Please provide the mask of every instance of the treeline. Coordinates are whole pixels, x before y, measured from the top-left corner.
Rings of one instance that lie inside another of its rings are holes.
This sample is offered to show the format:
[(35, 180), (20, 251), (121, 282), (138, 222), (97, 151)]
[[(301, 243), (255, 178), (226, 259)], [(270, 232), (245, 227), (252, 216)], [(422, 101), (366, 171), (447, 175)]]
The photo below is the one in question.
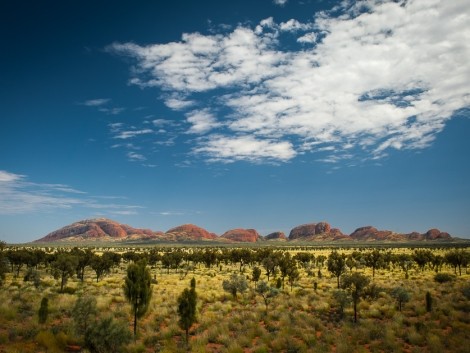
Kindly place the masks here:
[(310, 275), (315, 274), (315, 270), (322, 269), (328, 261), (328, 270), (338, 279), (344, 272), (365, 268), (371, 268), (373, 278), (377, 269), (401, 269), (407, 279), (410, 270), (414, 268), (421, 270), (431, 269), (438, 273), (445, 266), (452, 268), (455, 274), (462, 275), (462, 270), (466, 271), (470, 260), (470, 253), (463, 249), (449, 249), (441, 255), (429, 249), (416, 249), (409, 253), (395, 253), (388, 249), (357, 249), (346, 253), (333, 250), (328, 257), (324, 255), (316, 255), (311, 251), (297, 251), (294, 256), (283, 248), (165, 248), (154, 247), (140, 251), (130, 250), (123, 252), (76, 247), (69, 249), (8, 248), (3, 241), (0, 246), (0, 283), (4, 280), (6, 272), (11, 271), (17, 279), (23, 269), (25, 281), (39, 281), (37, 270), (40, 265), (49, 270), (52, 276), (60, 282), (60, 291), (64, 290), (67, 280), (75, 275), (82, 282), (87, 269), (92, 270), (97, 282), (104, 276), (123, 264), (136, 263), (143, 260), (153, 268), (159, 267), (167, 272), (178, 271), (185, 275), (202, 266), (209, 268), (220, 268), (224, 265), (236, 265), (242, 273), (246, 267), (258, 266), (263, 270), (268, 279), (279, 274), (283, 285), (285, 279), (294, 274), (297, 268), (302, 268)]

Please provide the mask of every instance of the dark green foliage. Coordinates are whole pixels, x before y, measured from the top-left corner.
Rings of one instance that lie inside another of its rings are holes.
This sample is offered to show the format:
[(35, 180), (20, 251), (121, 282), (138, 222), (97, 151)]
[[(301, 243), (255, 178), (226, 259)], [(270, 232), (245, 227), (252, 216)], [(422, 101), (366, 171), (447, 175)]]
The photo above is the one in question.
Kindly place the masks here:
[(256, 284), (259, 280), (261, 275), (261, 269), (257, 266), (256, 265), (253, 269), (252, 276), (252, 281), (255, 282), (255, 286), (256, 288)]
[(282, 287), (282, 281), (279, 277), (276, 281), (276, 288), (279, 289)]
[(181, 329), (185, 330), (186, 338), (187, 343), (189, 339), (189, 330), (196, 321), (197, 294), (195, 289), (196, 283), (194, 277), (190, 284), (190, 289), (186, 288), (184, 290), (178, 299), (178, 306), (177, 311), (180, 318), (179, 323)]
[(279, 289), (274, 287), (269, 286), (268, 282), (262, 281), (257, 285), (256, 292), (260, 295), (261, 295), (263, 299), (265, 304), (266, 312), (268, 312), (268, 306), (272, 299), (273, 298), (279, 294)]
[(426, 292), (425, 301), (426, 299), (426, 310), (427, 312), (431, 312), (432, 311), (433, 299), (430, 293), (431, 292)]
[(75, 272), (78, 262), (78, 258), (68, 253), (59, 253), (56, 258), (51, 264), (53, 277), (60, 280), (60, 290), (62, 293), (64, 286), (67, 282), (68, 278), (73, 276)]
[(92, 353), (122, 352), (125, 345), (129, 343), (131, 339), (131, 335), (125, 324), (116, 322), (111, 316), (98, 321), (88, 328), (85, 334), (85, 347)]
[(438, 282), (439, 283), (443, 283), (452, 281), (456, 278), (452, 275), (447, 273), (437, 273), (434, 277), (434, 281)]
[(95, 271), (96, 275), (96, 281), (98, 282), (101, 277), (106, 274), (110, 272), (113, 265), (113, 262), (109, 255), (105, 255), (108, 253), (105, 253), (101, 256), (95, 255), (94, 254), (90, 260), (90, 264), (91, 268)]
[(34, 270), (31, 266), (27, 271), (24, 277), (24, 281), (27, 282), (33, 282), (34, 286), (38, 289), (41, 283), (40, 273), (36, 270)]
[[(4, 275), (8, 272), (8, 268), (6, 256), (4, 255), (3, 250), (0, 250), (0, 286), (2, 286), (4, 282), (6, 275)], [(4, 249), (3, 248), (2, 242), (0, 240), (0, 248)]]
[(470, 284), (469, 284), (465, 286), (462, 290), (463, 295), (469, 300), (470, 300)]
[(129, 265), (127, 269), (127, 274), (123, 288), (125, 296), (131, 306), (134, 317), (134, 337), (136, 337), (137, 331), (137, 319), (143, 316), (147, 312), (152, 295), (151, 279), (151, 275), (145, 261), (141, 259), (141, 261)]
[(373, 272), (373, 277), (375, 277), (375, 270), (383, 267), (384, 265), (384, 260), (382, 255), (379, 250), (375, 249), (373, 251), (365, 254), (363, 258), (366, 266), (372, 268)]
[(459, 269), (459, 273), (460, 277), (462, 275), (461, 270), (462, 267), (467, 266), (468, 262), (469, 262), (470, 254), (468, 253), (464, 250), (452, 250), (445, 255), (445, 261), (450, 265), (454, 267), (455, 275), (457, 272), (457, 268)]
[(296, 267), (292, 268), (291, 268), (288, 274), (288, 283), (289, 281), (291, 292), (295, 282), (297, 282), (300, 278), (300, 273)]
[(90, 266), (93, 258), (93, 254), (91, 250), (89, 249), (81, 250), (76, 247), (72, 249), (71, 254), (77, 257), (77, 259), (76, 274), (78, 279), (83, 282), (84, 278), (84, 275), (86, 267)]
[(72, 310), (72, 318), (74, 322), (74, 326), (75, 330), (78, 335), (84, 335), (98, 313), (97, 308), (97, 302), (95, 298), (91, 296), (85, 295), (87, 296), (80, 296), (76, 301), (74, 306)]
[(345, 275), (342, 280), (342, 288), (347, 290), (351, 296), (353, 304), (354, 310), (354, 322), (357, 322), (357, 305), (362, 297), (364, 297), (366, 290), (367, 286), (370, 281), (366, 276), (357, 272), (355, 272), (350, 275)]
[(337, 290), (333, 292), (333, 297), (336, 302), (338, 305), (338, 311), (341, 317), (342, 318), (344, 314), (344, 309), (351, 303), (351, 299), (349, 295), (346, 291), (342, 290)]
[(232, 294), (233, 297), (236, 298), (238, 292), (243, 294), (247, 289), (248, 288), (248, 284), (244, 275), (231, 274), (230, 280), (224, 280), (222, 284), (224, 290)]
[(47, 320), (48, 316), (48, 299), (47, 297), (43, 297), (41, 301), (40, 307), (38, 313), (38, 320), (40, 324), (44, 324)]
[(403, 310), (402, 309), (403, 304), (409, 301), (410, 299), (410, 295), (408, 291), (404, 288), (400, 286), (399, 287), (395, 287), (391, 292), (391, 296), (397, 300), (398, 308), (399, 311)]
[(344, 254), (339, 254), (335, 251), (333, 251), (328, 257), (327, 263), (328, 271), (330, 271), (333, 275), (337, 277), (337, 287), (339, 290), (340, 286), (340, 276), (345, 273), (346, 267)]
[(413, 259), (421, 270), (422, 271), (424, 271), (425, 266), (429, 263), (433, 263), (432, 262), (434, 256), (433, 253), (429, 250), (415, 250), (412, 256)]

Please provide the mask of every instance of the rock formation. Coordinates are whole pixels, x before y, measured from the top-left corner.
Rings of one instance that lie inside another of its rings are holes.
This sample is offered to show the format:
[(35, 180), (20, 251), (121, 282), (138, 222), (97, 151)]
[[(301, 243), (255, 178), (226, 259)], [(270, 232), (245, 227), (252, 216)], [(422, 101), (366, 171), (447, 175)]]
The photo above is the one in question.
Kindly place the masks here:
[(256, 230), (252, 229), (233, 229), (224, 233), (221, 237), (222, 238), (237, 242), (256, 242), (260, 239), (261, 241), (260, 236)]
[(202, 228), (192, 224), (187, 224), (178, 226), (171, 229), (166, 232), (166, 235), (175, 237), (175, 240), (213, 240), (217, 238), (216, 234), (208, 232), (208, 231)]
[(155, 232), (151, 230), (134, 228), (105, 218), (99, 218), (97, 219), (92, 219), (79, 221), (50, 233), (37, 241), (42, 242), (67, 241), (86, 240), (105, 240), (118, 241), (138, 239), (159, 239), (164, 234), (161, 232)]
[(275, 232), (268, 234), (265, 238), (266, 240), (270, 240), (285, 241), (287, 240), (287, 238), (284, 232), (277, 231), (279, 232)]

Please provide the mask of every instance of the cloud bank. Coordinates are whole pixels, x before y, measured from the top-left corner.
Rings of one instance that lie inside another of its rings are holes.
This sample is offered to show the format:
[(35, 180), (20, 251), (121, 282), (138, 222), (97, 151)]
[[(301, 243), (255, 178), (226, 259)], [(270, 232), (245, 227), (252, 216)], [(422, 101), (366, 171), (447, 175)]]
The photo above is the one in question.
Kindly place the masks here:
[(61, 209), (84, 208), (100, 214), (136, 214), (140, 206), (120, 204), (118, 203), (104, 203), (100, 201), (100, 197), (94, 197), (84, 192), (74, 189), (69, 186), (61, 184), (54, 184), (36, 183), (28, 181), (26, 176), (0, 170), (0, 215), (8, 215), (47, 212), (53, 210)]
[(295, 19), (280, 24), (268, 17), (253, 28), (241, 25), (231, 31), (217, 34), (184, 33), (181, 41), (143, 46), (133, 43), (115, 43), (108, 47), (110, 51), (133, 58), (135, 64), (130, 82), (135, 85), (159, 88), (166, 96), (168, 108), (185, 113), (189, 133), (201, 135), (192, 147), (192, 153), (212, 161), (232, 162), (240, 159), (253, 162), (274, 161), (285, 162), (305, 153), (323, 153), (322, 160), (335, 163), (355, 155), (375, 159), (383, 158), (390, 150), (421, 149), (429, 146), (455, 112), (470, 106), (470, 46), (470, 3), (466, 1), (371, 1), (346, 2), (330, 11), (315, 14), (310, 22), (302, 23)]

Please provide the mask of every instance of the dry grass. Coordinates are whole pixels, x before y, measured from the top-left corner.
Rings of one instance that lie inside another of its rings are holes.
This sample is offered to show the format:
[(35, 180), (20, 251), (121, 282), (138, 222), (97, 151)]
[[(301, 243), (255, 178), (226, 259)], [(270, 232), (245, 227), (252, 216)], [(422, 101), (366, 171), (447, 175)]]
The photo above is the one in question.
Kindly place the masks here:
[[(470, 338), (469, 300), (462, 294), (463, 288), (469, 284), (470, 275), (464, 274), (453, 281), (440, 284), (433, 281), (434, 271), (411, 270), (409, 279), (405, 279), (402, 270), (378, 270), (372, 282), (385, 289), (376, 300), (364, 300), (359, 305), (359, 323), (352, 323), (352, 308), (346, 308), (344, 318), (340, 318), (332, 295), (336, 288), (336, 278), (331, 278), (325, 266), (321, 269), (323, 277), (308, 277), (306, 270), (300, 269), (301, 277), (291, 292), (288, 286), (271, 302), (267, 314), (262, 298), (254, 293), (253, 286), (243, 295), (239, 294), (236, 300), (222, 290), (222, 281), (238, 270), (239, 266), (223, 265), (222, 269), (198, 267), (184, 278), (177, 270), (151, 269), (158, 283), (153, 285), (153, 298), (147, 314), (138, 324), (138, 340), (127, 347), (128, 352), (187, 352), (184, 335), (179, 327), (176, 309), (178, 296), (194, 276), (198, 295), (198, 321), (190, 331), (190, 351), (195, 352), (392, 352), (465, 352)], [(75, 337), (72, 328), (71, 310), (78, 295), (85, 293), (93, 295), (97, 300), (98, 310), (103, 313), (113, 312), (116, 319), (126, 322), (132, 330), (130, 308), (123, 296), (122, 287), (125, 265), (97, 283), (92, 271), (87, 269), (84, 284), (73, 277), (66, 286), (75, 290), (75, 294), (58, 294), (58, 283), (41, 268), (42, 284), (39, 290), (8, 273), (5, 285), (0, 288), (0, 352), (14, 352), (63, 351), (64, 344), (80, 341), (80, 337)], [(411, 299), (399, 313), (395, 301), (389, 294), (389, 289), (403, 285), (411, 294)], [(41, 297), (49, 297), (49, 317), (45, 324), (39, 326), (37, 314)], [(427, 313), (425, 305), (425, 294), (428, 290), (433, 298), (433, 312)], [(328, 255), (329, 250), (315, 250), (315, 255)], [(371, 277), (372, 271), (361, 267), (360, 271)], [(245, 275), (251, 276), (251, 268), (246, 266)], [(395, 252), (410, 252), (410, 249), (394, 249)], [(313, 282), (318, 282), (315, 292)], [(268, 280), (263, 273), (261, 280)]]

